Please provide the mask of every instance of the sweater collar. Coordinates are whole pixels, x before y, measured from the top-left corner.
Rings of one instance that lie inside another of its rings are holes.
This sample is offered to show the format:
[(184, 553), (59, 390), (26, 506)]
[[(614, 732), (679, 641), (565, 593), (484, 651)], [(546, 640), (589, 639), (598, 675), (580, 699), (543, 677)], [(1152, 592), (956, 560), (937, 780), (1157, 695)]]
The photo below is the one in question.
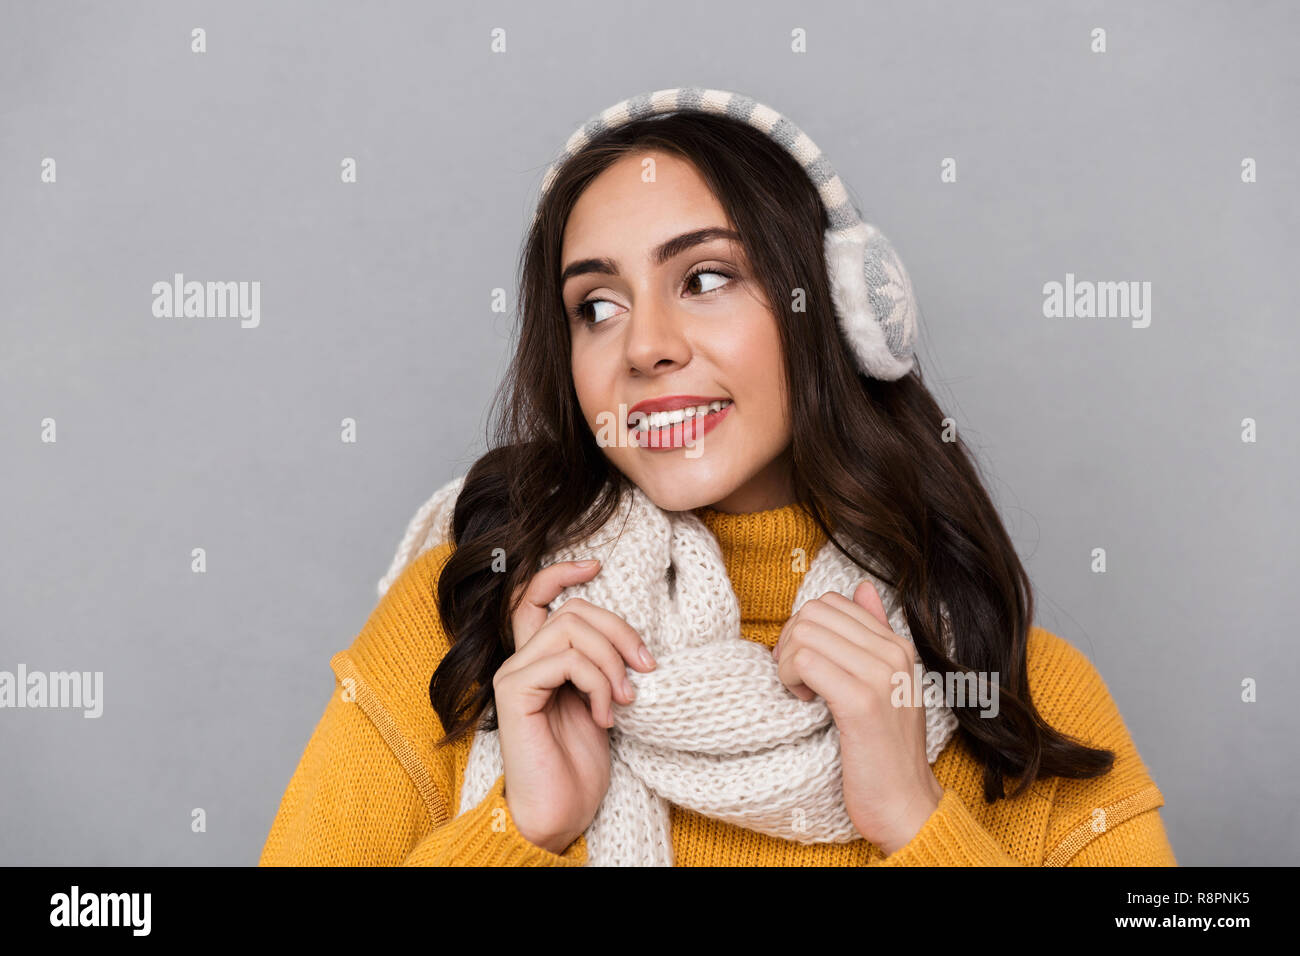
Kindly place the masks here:
[(709, 506), (697, 507), (694, 512), (717, 538), (731, 583), (738, 599), (743, 624), (783, 624), (789, 618), (791, 607), (805, 572), (826, 538), (810, 514), (797, 503), (762, 511), (734, 514), (719, 511)]

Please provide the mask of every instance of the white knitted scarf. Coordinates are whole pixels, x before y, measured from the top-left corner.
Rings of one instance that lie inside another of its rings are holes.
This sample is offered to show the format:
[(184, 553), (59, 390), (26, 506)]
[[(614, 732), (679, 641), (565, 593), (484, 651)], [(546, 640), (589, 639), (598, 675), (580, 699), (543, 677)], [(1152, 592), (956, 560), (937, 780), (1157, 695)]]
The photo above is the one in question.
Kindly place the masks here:
[[(694, 512), (663, 512), (635, 485), (605, 525), (588, 538), (549, 555), (542, 565), (594, 556), (603, 562), (594, 579), (568, 587), (548, 606), (553, 611), (575, 596), (619, 614), (643, 639), (658, 664), (649, 674), (626, 669), (637, 696), (631, 704), (612, 703), (609, 788), (585, 834), (589, 865), (673, 865), (669, 803), (738, 826), (802, 844), (849, 842), (860, 838), (844, 806), (839, 731), (823, 697), (802, 702), (779, 679), (770, 648), (741, 637), (739, 605), (727, 573), (718, 540)], [(793, 573), (806, 566), (790, 615), (807, 601), (833, 590), (850, 599), (864, 577), (877, 586), (893, 632), (912, 640), (895, 592), (826, 542), (808, 565), (806, 556), (788, 555)], [(380, 589), (381, 594), (414, 555), (447, 539), (462, 476), (442, 487), (416, 515)], [(504, 771), (498, 733), (480, 728), (474, 733), (456, 815), (478, 805)], [(932, 765), (958, 726), (947, 706), (926, 703), (926, 753)], [(932, 696), (933, 677), (926, 677), (923, 701), (943, 700)], [(855, 556), (864, 554), (854, 542), (842, 542)], [(944, 631), (950, 656), (955, 651), (949, 630)]]

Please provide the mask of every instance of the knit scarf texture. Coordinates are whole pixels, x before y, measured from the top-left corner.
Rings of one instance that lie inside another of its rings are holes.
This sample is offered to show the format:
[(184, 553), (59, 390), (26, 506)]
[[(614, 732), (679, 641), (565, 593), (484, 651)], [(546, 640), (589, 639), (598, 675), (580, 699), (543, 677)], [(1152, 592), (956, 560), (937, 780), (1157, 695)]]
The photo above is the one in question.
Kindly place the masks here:
[[(551, 612), (575, 597), (619, 614), (640, 635), (658, 664), (649, 674), (626, 668), (637, 695), (631, 704), (612, 703), (609, 788), (585, 834), (589, 866), (673, 866), (669, 803), (717, 820), (801, 844), (849, 842), (860, 839), (844, 804), (839, 730), (823, 697), (802, 701), (781, 682), (770, 648), (741, 636), (741, 612), (717, 539), (696, 513), (663, 511), (634, 485), (622, 495), (612, 517), (594, 533), (548, 555), (541, 565), (594, 557), (603, 563), (593, 579), (565, 588), (548, 607)], [(880, 595), (892, 631), (911, 641), (910, 631), (895, 591), (825, 542), (808, 565), (790, 610), (792, 616), (807, 601), (833, 590), (851, 600), (860, 581), (870, 580)], [(498, 732), (478, 727), (473, 735), (456, 815), (477, 806), (504, 772)], [(942, 702), (942, 688), (929, 676), (923, 678), (927, 759), (932, 765), (957, 728), (956, 716)], [(418, 518), (427, 548), (446, 540), (462, 476), (442, 487)], [(944, 612), (944, 637), (950, 656), (956, 652)], [(865, 556), (855, 542), (840, 541), (853, 555)], [(799, 556), (789, 555), (793, 574)]]

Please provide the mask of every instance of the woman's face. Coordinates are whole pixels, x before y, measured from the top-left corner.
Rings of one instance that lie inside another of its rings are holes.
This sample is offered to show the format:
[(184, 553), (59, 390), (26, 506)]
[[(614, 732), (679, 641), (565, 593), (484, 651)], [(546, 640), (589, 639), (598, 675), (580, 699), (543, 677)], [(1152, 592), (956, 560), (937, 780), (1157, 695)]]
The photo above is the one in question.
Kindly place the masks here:
[[(731, 226), (716, 198), (691, 164), (671, 154), (644, 150), (619, 159), (590, 183), (569, 215), (562, 242), (562, 293), (571, 335), (571, 371), (584, 418), (612, 463), (662, 509), (679, 512), (707, 504), (735, 514), (787, 505), (793, 500), (789, 478), (791, 429), (777, 322), (736, 238), (699, 235), (703, 230), (729, 231)], [(663, 427), (663, 409), (676, 409), (679, 420)], [(723, 407), (706, 415), (704, 406), (716, 402)], [(645, 433), (633, 426), (642, 420), (652, 428)]]

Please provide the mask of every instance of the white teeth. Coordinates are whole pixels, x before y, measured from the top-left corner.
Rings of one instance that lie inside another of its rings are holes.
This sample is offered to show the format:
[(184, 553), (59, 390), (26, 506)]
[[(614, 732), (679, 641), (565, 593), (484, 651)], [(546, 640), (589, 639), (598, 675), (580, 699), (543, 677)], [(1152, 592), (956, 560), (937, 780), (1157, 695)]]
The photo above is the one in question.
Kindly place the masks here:
[(683, 422), (688, 418), (703, 416), (718, 411), (732, 404), (731, 400), (719, 400), (711, 403), (669, 411), (638, 414), (638, 420), (635, 425), (636, 429), (643, 432), (653, 429), (666, 427)]

